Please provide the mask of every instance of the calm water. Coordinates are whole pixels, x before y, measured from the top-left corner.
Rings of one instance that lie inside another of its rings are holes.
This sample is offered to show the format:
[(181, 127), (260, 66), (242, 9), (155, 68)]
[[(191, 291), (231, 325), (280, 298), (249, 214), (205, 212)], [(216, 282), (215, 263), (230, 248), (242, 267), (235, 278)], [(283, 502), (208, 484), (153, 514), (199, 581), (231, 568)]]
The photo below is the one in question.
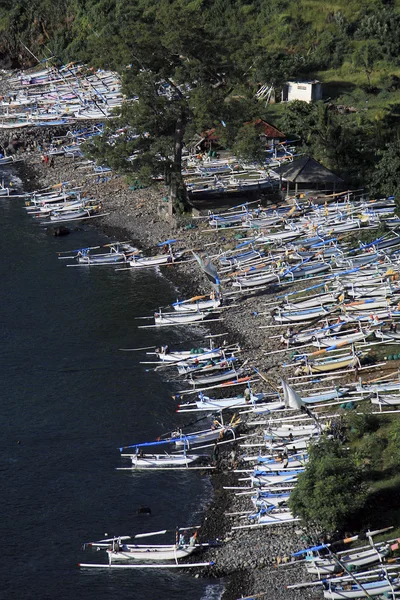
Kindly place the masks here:
[[(178, 571), (78, 570), (77, 562), (106, 562), (105, 553), (81, 550), (83, 542), (104, 538), (105, 534), (122, 535), (197, 524), (211, 492), (208, 479), (194, 472), (122, 473), (113, 468), (121, 465), (118, 449), (120, 445), (154, 439), (179, 423), (170, 385), (138, 362), (147, 358), (144, 353), (123, 353), (118, 348), (158, 345), (166, 340), (171, 344), (190, 339), (194, 332), (163, 332), (136, 329), (141, 322), (134, 317), (152, 313), (156, 307), (174, 300), (177, 293), (164, 278), (154, 272), (119, 273), (110, 268), (68, 268), (56, 257), (58, 251), (101, 244), (109, 241), (93, 229), (76, 232), (63, 238), (50, 237), (25, 214), (22, 200), (0, 200), (1, 230), (1, 336), (0, 355), (1, 421), (0, 456), (2, 508), (0, 522), (2, 544), (0, 599), (60, 599), (111, 600), (121, 598), (153, 600), (220, 598), (220, 583), (195, 579)], [(152, 516), (138, 516), (135, 511), (142, 503), (151, 507)], [(150, 538), (158, 543), (167, 543), (175, 537), (167, 538)]]

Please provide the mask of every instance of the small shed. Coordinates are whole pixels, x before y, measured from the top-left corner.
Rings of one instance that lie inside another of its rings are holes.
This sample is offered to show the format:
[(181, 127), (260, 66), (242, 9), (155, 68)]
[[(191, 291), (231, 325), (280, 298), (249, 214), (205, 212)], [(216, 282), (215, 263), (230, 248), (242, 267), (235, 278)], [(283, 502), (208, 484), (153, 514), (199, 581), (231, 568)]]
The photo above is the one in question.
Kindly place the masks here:
[(315, 190), (334, 191), (343, 189), (345, 183), (343, 179), (310, 156), (306, 155), (282, 166), (275, 171), (279, 174), (281, 183), (281, 189), (286, 188), (286, 195), (289, 195), (290, 187), (296, 194), (301, 190)]
[(289, 101), (298, 100), (303, 101), (308, 103), (322, 99), (322, 86), (321, 82), (314, 80), (315, 81), (299, 82), (288, 82), (283, 86), (282, 93), (282, 101), (291, 102)]

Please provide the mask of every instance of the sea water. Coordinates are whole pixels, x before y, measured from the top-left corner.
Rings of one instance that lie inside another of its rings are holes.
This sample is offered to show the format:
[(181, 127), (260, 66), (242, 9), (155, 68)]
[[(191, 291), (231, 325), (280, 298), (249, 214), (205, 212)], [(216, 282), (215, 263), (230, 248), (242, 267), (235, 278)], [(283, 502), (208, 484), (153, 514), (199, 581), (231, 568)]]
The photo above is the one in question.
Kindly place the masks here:
[[(138, 329), (139, 325), (152, 322), (137, 319), (176, 299), (176, 291), (165, 277), (153, 270), (117, 272), (113, 267), (67, 267), (68, 260), (58, 260), (58, 253), (103, 244), (110, 241), (96, 229), (83, 226), (66, 237), (52, 237), (26, 214), (23, 200), (0, 198), (1, 229), (1, 343), (0, 347), (1, 431), (0, 439), (1, 503), (0, 527), (2, 544), (0, 566), (0, 599), (112, 600), (118, 598), (153, 600), (220, 598), (221, 583), (196, 578), (178, 570), (79, 570), (78, 563), (108, 563), (105, 552), (81, 549), (84, 543), (107, 537), (168, 529), (172, 532), (160, 538), (148, 538), (152, 543), (174, 543), (174, 528), (199, 524), (205, 506), (210, 499), (211, 487), (208, 477), (195, 472), (117, 472), (114, 467), (122, 466), (119, 446), (151, 440), (185, 422), (176, 412), (176, 403), (171, 397), (175, 390), (165, 377), (139, 362), (154, 359), (143, 352), (121, 352), (120, 348), (154, 347), (166, 341), (171, 347), (186, 340), (186, 349), (201, 330), (194, 328), (185, 331)], [(150, 507), (151, 515), (136, 514), (141, 504)]]

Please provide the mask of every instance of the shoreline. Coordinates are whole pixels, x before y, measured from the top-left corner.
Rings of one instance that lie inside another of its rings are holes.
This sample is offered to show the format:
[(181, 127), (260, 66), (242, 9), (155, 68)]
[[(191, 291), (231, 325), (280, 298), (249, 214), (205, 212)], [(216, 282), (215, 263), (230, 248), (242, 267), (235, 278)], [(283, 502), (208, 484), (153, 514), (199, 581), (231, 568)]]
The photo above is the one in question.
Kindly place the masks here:
[[(237, 476), (233, 472), (228, 449), (221, 452), (221, 469), (210, 476), (213, 489), (213, 496), (204, 516), (201, 536), (203, 540), (219, 538), (227, 542), (222, 547), (207, 551), (207, 560), (216, 560), (216, 567), (202, 571), (206, 577), (225, 578), (225, 589), (222, 596), (223, 600), (236, 600), (242, 595), (257, 594), (276, 600), (316, 598), (312, 591), (303, 589), (300, 594), (294, 591), (286, 592), (285, 585), (305, 577), (300, 565), (291, 566), (289, 570), (274, 568), (277, 559), (299, 549), (301, 530), (297, 525), (262, 528), (231, 533), (231, 520), (225, 513), (249, 509), (245, 497), (235, 497), (232, 491), (224, 490), (223, 485), (237, 485)], [(155, 250), (157, 243), (175, 236), (188, 248), (197, 248), (200, 252), (205, 243), (221, 241), (221, 233), (202, 234), (200, 229), (186, 229), (182, 226), (172, 225), (160, 217), (157, 212), (157, 205), (165, 194), (165, 188), (158, 184), (153, 188), (131, 191), (122, 176), (112, 175), (108, 181), (99, 183), (92, 173), (86, 173), (78, 169), (81, 160), (56, 156), (54, 168), (42, 165), (38, 151), (21, 154), (23, 160), (16, 169), (27, 187), (32, 190), (54, 185), (62, 181), (69, 181), (102, 202), (105, 211), (110, 214), (91, 224), (111, 238), (130, 238), (147, 252)], [(213, 332), (228, 332), (226, 338), (231, 342), (239, 342), (243, 349), (242, 356), (277, 382), (277, 371), (281, 364), (279, 355), (268, 356), (267, 351), (271, 348), (266, 333), (259, 329), (260, 322), (258, 314), (269, 297), (275, 298), (275, 291), (240, 299), (224, 313), (224, 321), (213, 325)], [(177, 287), (182, 296), (211, 292), (210, 285), (197, 266), (193, 270), (193, 263), (179, 263), (162, 272)], [(254, 389), (265, 387), (255, 384)], [(245, 420), (241, 428), (246, 427)]]

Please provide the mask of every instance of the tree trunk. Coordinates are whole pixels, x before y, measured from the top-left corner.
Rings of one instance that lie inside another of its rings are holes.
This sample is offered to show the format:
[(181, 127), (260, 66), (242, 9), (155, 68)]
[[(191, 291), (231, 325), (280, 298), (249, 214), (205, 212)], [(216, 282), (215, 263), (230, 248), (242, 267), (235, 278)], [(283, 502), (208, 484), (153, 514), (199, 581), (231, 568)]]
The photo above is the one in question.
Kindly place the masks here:
[(174, 151), (174, 156), (170, 181), (169, 190), (168, 215), (169, 219), (172, 219), (176, 202), (181, 196), (183, 185), (182, 172), (181, 174), (182, 166), (182, 157), (183, 137), (185, 129), (183, 115), (181, 111), (177, 120), (175, 128)]

